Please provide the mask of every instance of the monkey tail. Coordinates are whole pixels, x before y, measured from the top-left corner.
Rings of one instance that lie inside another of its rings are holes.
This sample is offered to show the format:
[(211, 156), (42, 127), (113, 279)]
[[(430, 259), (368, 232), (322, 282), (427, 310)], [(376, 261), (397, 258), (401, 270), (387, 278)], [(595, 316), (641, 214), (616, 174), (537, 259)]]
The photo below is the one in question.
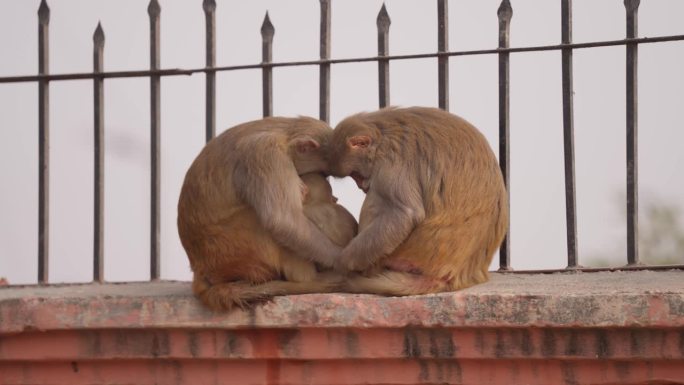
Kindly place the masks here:
[(353, 293), (369, 293), (393, 296), (399, 296), (416, 295), (448, 291), (451, 291), (450, 286), (446, 281), (419, 274), (387, 270), (383, 272), (369, 277), (359, 275), (354, 275), (349, 277), (344, 284), (342, 291)]
[(278, 280), (267, 281), (263, 283), (256, 284), (245, 281), (237, 281), (212, 284), (202, 276), (195, 272), (192, 286), (193, 292), (204, 305), (215, 311), (226, 311), (236, 307), (244, 308), (253, 303), (266, 300), (274, 296), (293, 294), (325, 293), (336, 291), (339, 287), (339, 281), (322, 277), (316, 281), (298, 282)]

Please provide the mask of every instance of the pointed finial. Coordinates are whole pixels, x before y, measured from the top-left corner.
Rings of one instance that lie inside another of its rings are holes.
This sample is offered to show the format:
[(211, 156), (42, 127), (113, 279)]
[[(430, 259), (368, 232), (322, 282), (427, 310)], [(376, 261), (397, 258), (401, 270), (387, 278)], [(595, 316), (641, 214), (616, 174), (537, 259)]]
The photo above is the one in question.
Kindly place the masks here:
[(385, 4), (383, 3), (376, 20), (378, 29), (387, 30), (388, 30), (391, 23), (390, 17), (389, 16), (387, 12)]
[(157, 0), (150, 0), (150, 2), (148, 6), (148, 14), (151, 18), (155, 18), (159, 16), (161, 11), (161, 8)]
[(49, 23), (50, 15), (50, 10), (47, 4), (46, 0), (41, 0), (41, 2), (38, 11), (39, 22), (42, 24), (47, 24)]
[(510, 21), (513, 11), (509, 0), (502, 0), (502, 1), (497, 11), (498, 19), (506, 21)]
[(267, 11), (263, 22), (261, 27), (261, 31), (262, 39), (265, 40), (270, 40), (273, 38), (275, 30), (274, 27), (271, 22), (269, 16), (268, 11)]
[(627, 11), (633, 11), (637, 10), (640, 4), (640, 0), (624, 0), (624, 5)]
[(101, 24), (98, 20), (98, 24), (93, 35), (93, 40), (96, 47), (100, 47), (104, 45), (105, 38), (103, 30)]
[(214, 12), (216, 8), (216, 4), (215, 0), (204, 0), (203, 3), (203, 8), (205, 13), (209, 13)]

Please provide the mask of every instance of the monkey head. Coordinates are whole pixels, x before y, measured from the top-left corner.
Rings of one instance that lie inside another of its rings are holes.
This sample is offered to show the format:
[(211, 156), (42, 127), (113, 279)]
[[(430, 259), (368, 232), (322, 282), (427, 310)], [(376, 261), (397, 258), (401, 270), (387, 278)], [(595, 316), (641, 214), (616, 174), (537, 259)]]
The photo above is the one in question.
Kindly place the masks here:
[(312, 172), (327, 172), (328, 166), (324, 150), (322, 149), (319, 141), (310, 137), (301, 137), (291, 141), (290, 148), (291, 157), (298, 175), (301, 175)]
[(300, 176), (301, 179), (308, 188), (308, 191), (304, 200), (305, 203), (337, 203), (337, 198), (333, 196), (331, 186), (323, 174), (317, 173), (309, 173), (304, 175)]
[(329, 151), (330, 174), (339, 177), (351, 176), (354, 180), (360, 189), (367, 193), (370, 187), (370, 181), (377, 147), (380, 136), (380, 131), (373, 125), (358, 120), (357, 115), (348, 118), (339, 123), (333, 132), (333, 136)]
[(301, 175), (313, 172), (321, 172), (327, 175), (329, 172), (327, 151), (327, 147), (333, 132), (331, 128), (325, 123), (315, 119), (302, 117), (297, 119), (296, 125), (290, 131), (288, 150), (298, 175)]

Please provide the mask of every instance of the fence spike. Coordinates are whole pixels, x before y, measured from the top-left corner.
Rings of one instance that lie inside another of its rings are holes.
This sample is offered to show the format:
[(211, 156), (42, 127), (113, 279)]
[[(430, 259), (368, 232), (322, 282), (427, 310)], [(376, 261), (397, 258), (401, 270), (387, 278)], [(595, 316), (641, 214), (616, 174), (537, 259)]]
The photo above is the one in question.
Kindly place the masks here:
[(161, 11), (161, 8), (157, 0), (150, 0), (148, 7), (148, 14), (150, 18), (155, 18), (159, 16)]
[(205, 13), (209, 13), (214, 12), (216, 8), (216, 4), (215, 0), (204, 0), (203, 3), (203, 9)]
[(512, 17), (513, 11), (509, 0), (502, 0), (499, 7), (497, 11), (497, 15), (500, 20), (505, 21), (509, 21)]
[(104, 33), (100, 21), (98, 21), (98, 24), (93, 35), (93, 42), (95, 43), (96, 47), (100, 47), (104, 45), (105, 39)]
[(378, 14), (376, 22), (377, 24), (378, 29), (384, 31), (382, 32), (387, 32), (391, 23), (391, 20), (386, 9), (385, 3), (384, 2)]
[(272, 41), (274, 34), (275, 30), (273, 24), (272, 24), (267, 10), (265, 17), (261, 27), (261, 33), (263, 42), (264, 41)]
[(41, 0), (41, 2), (38, 11), (39, 23), (45, 25), (49, 23), (50, 17), (50, 9), (48, 5), (47, 4), (46, 0)]
[(624, 5), (627, 11), (630, 12), (637, 10), (640, 5), (640, 0), (624, 0)]

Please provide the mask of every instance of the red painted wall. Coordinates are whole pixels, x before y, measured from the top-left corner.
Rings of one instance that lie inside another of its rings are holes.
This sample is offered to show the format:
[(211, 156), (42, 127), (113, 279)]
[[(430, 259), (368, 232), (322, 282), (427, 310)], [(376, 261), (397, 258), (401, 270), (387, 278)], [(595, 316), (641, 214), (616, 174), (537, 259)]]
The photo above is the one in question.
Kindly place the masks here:
[[(204, 310), (190, 294), (189, 284), (172, 282), (34, 287), (10, 287), (0, 289), (0, 384), (617, 384), (684, 384), (684, 274), (642, 272), (638, 273), (565, 275), (558, 277), (528, 276), (495, 276), (493, 282), (456, 293), (400, 298), (340, 294), (281, 297), (249, 310), (217, 314)], [(565, 284), (583, 288), (573, 292), (565, 290)]]

